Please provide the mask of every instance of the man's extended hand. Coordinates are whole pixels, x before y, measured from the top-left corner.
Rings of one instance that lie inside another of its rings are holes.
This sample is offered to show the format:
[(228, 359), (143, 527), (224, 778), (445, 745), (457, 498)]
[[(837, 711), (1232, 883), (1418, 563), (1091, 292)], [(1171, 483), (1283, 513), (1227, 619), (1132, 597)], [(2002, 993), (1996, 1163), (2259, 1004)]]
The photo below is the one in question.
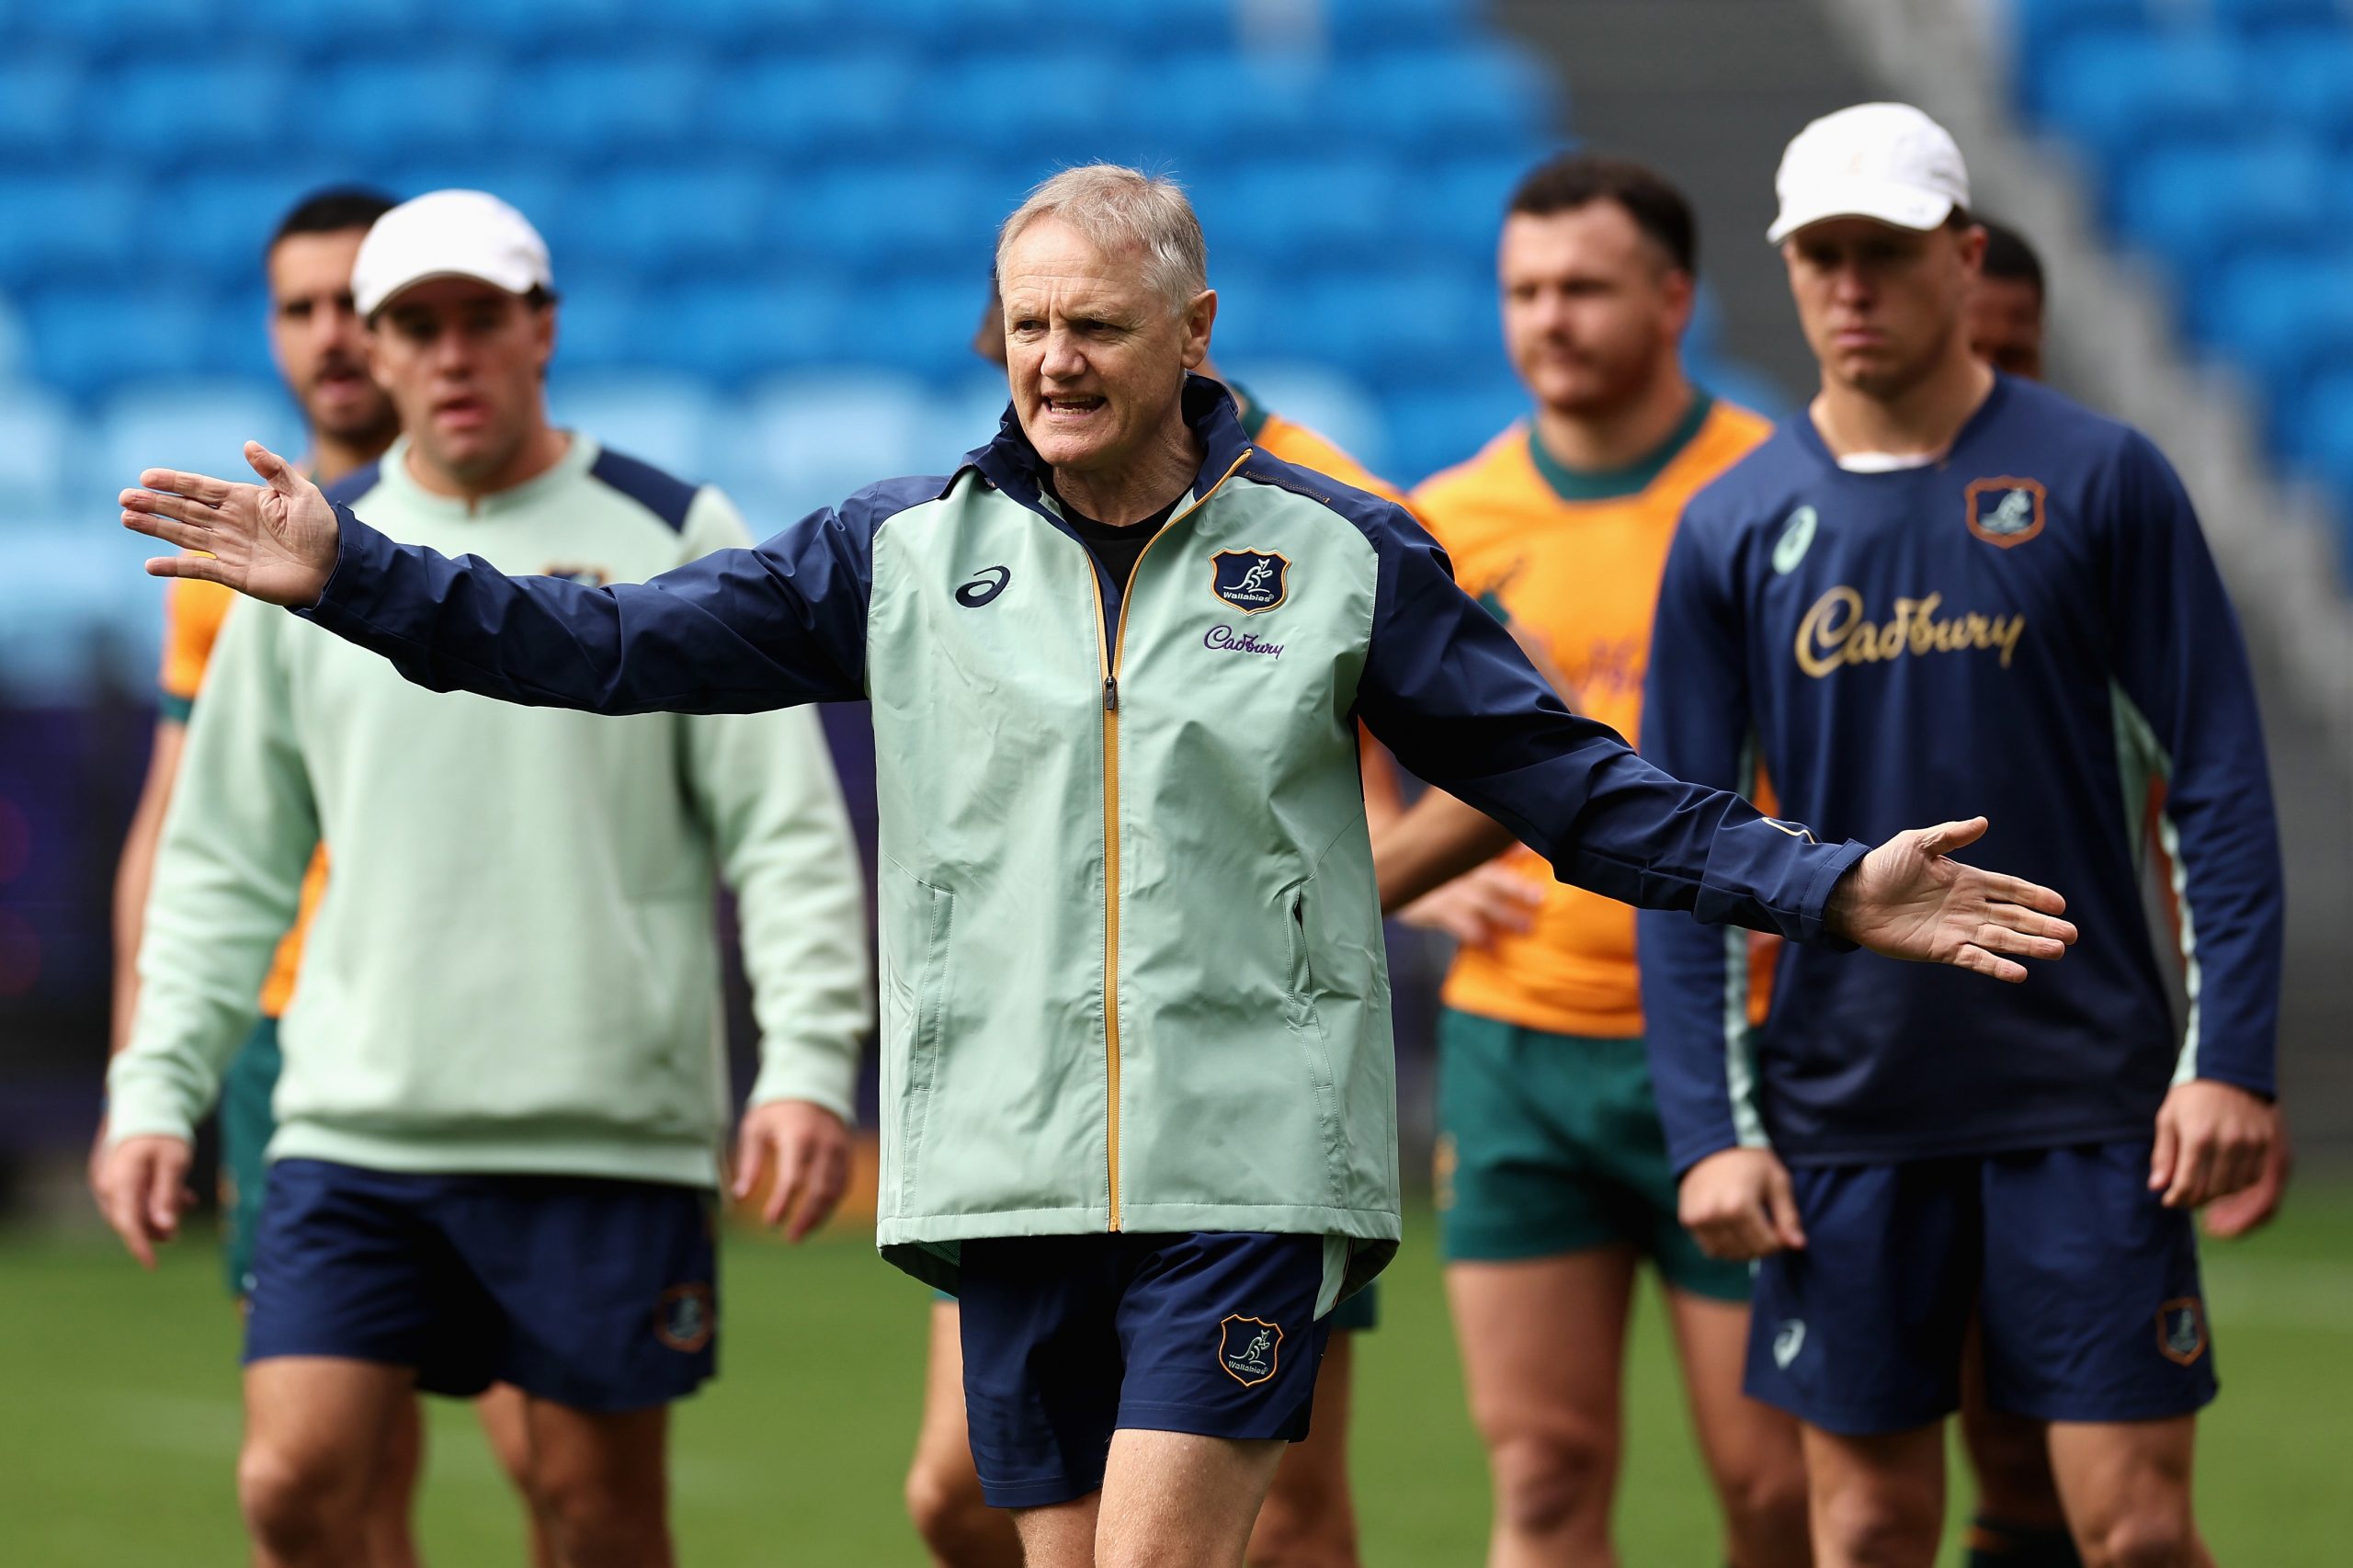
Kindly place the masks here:
[(1489, 862), (1430, 892), (1399, 911), (1398, 918), (1408, 926), (1443, 933), (1465, 947), (1485, 948), (1503, 935), (1526, 934), (1533, 928), (1535, 913), (1543, 902), (1543, 888), (1501, 862)]
[(2017, 878), (1978, 870), (1947, 858), (1984, 835), (1989, 824), (1983, 817), (1897, 834), (1853, 866), (1834, 889), (1824, 912), (1831, 930), (1876, 953), (1910, 960), (1954, 964), (2006, 982), (2023, 982), (2029, 972), (2018, 959), (2058, 960), (2076, 938), (2075, 926), (2059, 917), (2066, 904), (2058, 892)]
[(741, 1201), (759, 1190), (764, 1178), (774, 1173), (762, 1210), (763, 1223), (772, 1226), (785, 1221), (787, 1240), (799, 1242), (830, 1215), (847, 1188), (849, 1162), (849, 1134), (841, 1119), (830, 1110), (805, 1101), (784, 1099), (754, 1106), (745, 1112), (739, 1133), (733, 1195)]
[(310, 606), (318, 600), (337, 560), (339, 528), (333, 509), (317, 486), (257, 442), (247, 442), (243, 452), (263, 484), (236, 483), (178, 471), (150, 469), (140, 475), (141, 489), (121, 492), (122, 521), (126, 528), (201, 554), (151, 558), (145, 567), (150, 575), (192, 577), (219, 583), (258, 598), (281, 605)]
[(2149, 1186), (2168, 1208), (2189, 1209), (2252, 1186), (2262, 1175), (2279, 1130), (2277, 1107), (2243, 1088), (2212, 1080), (2194, 1079), (2173, 1086), (2157, 1110)]
[(1768, 1148), (1737, 1147), (1720, 1151), (1700, 1160), (1686, 1173), (1679, 1187), (1678, 1218), (1710, 1257), (1744, 1262), (1806, 1244), (1791, 1182), (1786, 1167)]
[(180, 1217), (196, 1200), (186, 1182), (193, 1153), (187, 1139), (161, 1135), (129, 1137), (105, 1151), (98, 1163), (95, 1190), (102, 1214), (135, 1259), (151, 1270), (154, 1266), (153, 1244), (176, 1237)]

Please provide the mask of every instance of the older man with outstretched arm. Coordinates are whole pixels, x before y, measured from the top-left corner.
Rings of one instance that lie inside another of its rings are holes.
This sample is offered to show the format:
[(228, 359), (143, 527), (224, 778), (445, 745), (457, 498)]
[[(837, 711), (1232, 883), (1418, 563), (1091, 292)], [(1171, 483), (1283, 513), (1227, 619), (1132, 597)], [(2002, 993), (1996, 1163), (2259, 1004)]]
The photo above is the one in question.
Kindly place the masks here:
[(209, 555), (159, 560), (149, 570), (225, 581), (384, 654), (421, 685), (607, 712), (740, 710), (870, 696), (877, 732), (882, 866), (883, 1123), (879, 1242), (892, 1262), (961, 1294), (972, 1442), (991, 1503), (1014, 1509), (1030, 1562), (1235, 1565), (1284, 1441), (1303, 1436), (1326, 1314), (1386, 1265), (1399, 1239), (1393, 1074), (1380, 914), (1356, 764), (1359, 719), (1413, 769), (1507, 824), (1571, 880), (1636, 903), (2017, 979), (2074, 938), (2055, 892), (1949, 860), (1982, 821), (1904, 832), (1879, 847), (1824, 844), (1725, 791), (1688, 787), (1643, 762), (1608, 728), (1569, 713), (1402, 508), (1254, 451), (1222, 388), (1198, 378), (1216, 312), (1199, 222), (1173, 183), (1103, 165), (1055, 176), (1006, 222), (998, 244), (1013, 404), (997, 435), (949, 476), (887, 480), (749, 550), (722, 552), (642, 585), (595, 588), (392, 544), (256, 446), (256, 486), (155, 470), (123, 498), (128, 526)]

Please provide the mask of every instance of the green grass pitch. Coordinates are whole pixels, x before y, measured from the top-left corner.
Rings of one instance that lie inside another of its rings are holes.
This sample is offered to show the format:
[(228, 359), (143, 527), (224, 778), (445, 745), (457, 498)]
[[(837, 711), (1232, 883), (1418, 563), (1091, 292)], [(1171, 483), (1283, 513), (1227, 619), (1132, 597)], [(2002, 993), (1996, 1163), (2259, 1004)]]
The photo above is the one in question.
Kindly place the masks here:
[[(239, 1426), (234, 1313), (220, 1294), (215, 1256), (204, 1237), (174, 1247), (159, 1274), (146, 1278), (101, 1238), (0, 1235), (0, 1561), (47, 1568), (121, 1568), (243, 1562), (231, 1472)], [(919, 1399), (926, 1293), (879, 1261), (858, 1237), (832, 1234), (799, 1250), (738, 1233), (727, 1247), (722, 1379), (678, 1413), (675, 1446), (675, 1517), (682, 1562), (699, 1568), (737, 1564), (920, 1564), (898, 1495)], [(2305, 1184), (2279, 1226), (2247, 1243), (2207, 1248), (2209, 1287), (2225, 1392), (2201, 1429), (2200, 1509), (2219, 1560), (2234, 1568), (2324, 1568), (2353, 1558), (2353, 1187)], [(1466, 1419), (1427, 1217), (1417, 1217), (1385, 1292), (1383, 1326), (1361, 1346), (1355, 1467), (1370, 1568), (1455, 1567), (1481, 1560), (1487, 1501), (1482, 1458)], [(1619, 1540), (1631, 1565), (1719, 1562), (1712, 1507), (1700, 1480), (1658, 1312), (1646, 1301), (1634, 1350)], [(420, 1528), (428, 1561), (444, 1566), (520, 1562), (519, 1517), (463, 1406), (435, 1402)], [(1966, 1483), (1956, 1483), (1954, 1516), (1965, 1512)]]

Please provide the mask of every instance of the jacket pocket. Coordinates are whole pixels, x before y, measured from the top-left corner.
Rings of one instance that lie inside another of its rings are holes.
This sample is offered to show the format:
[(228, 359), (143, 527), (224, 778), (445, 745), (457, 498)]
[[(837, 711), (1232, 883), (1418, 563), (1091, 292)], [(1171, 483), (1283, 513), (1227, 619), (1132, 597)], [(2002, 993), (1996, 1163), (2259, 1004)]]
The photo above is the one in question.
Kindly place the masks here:
[(1310, 905), (1313, 879), (1294, 886), (1285, 897), (1285, 925), (1290, 947), (1290, 961), (1287, 990), (1286, 1020), (1297, 1040), (1313, 1090), (1318, 1126), (1323, 1139), (1325, 1187), (1324, 1201), (1333, 1207), (1342, 1206), (1343, 1175), (1346, 1167), (1344, 1131), (1327, 1033), (1315, 1004), (1314, 951)]
[(904, 880), (907, 916), (899, 928), (912, 939), (899, 963), (915, 960), (912, 983), (898, 999), (904, 1017), (905, 1062), (902, 1105), (903, 1121), (899, 1194), (901, 1213), (914, 1213), (930, 1107), (938, 1088), (945, 1020), (950, 998), (951, 976), (949, 947), (955, 899), (953, 892), (915, 878), (900, 868), (892, 868)]

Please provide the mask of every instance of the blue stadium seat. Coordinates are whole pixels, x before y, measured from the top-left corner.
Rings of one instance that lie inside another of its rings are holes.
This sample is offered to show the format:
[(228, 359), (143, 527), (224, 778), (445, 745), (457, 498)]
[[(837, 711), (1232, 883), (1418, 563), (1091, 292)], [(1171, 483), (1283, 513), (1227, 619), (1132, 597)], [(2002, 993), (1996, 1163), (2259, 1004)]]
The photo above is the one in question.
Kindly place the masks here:
[[(561, 242), (570, 234), (567, 225), (575, 187), (561, 162), (494, 163), (454, 157), (399, 164), (384, 170), (381, 184), (387, 194), (403, 201), (436, 190), (453, 188), (480, 189), (495, 196), (523, 214), (549, 242), (559, 290), (563, 286), (567, 264), (577, 252), (577, 246)], [(590, 234), (587, 241), (600, 250), (608, 236)]]
[(844, 359), (855, 358), (940, 385), (967, 375), (976, 360), (971, 347), (987, 305), (987, 273), (977, 269), (911, 278), (862, 290), (850, 307), (848, 329), (843, 335)]
[(0, 157), (10, 163), (51, 155), (74, 146), (75, 111), (88, 87), (84, 71), (77, 58), (62, 52), (11, 48), (0, 61)]
[(2185, 293), (2198, 292), (2206, 275), (2241, 250), (2293, 248), (2318, 242), (2331, 216), (2327, 163), (2308, 142), (2293, 138), (2268, 138), (2235, 143), (2200, 143), (2159, 147), (2124, 167), (2115, 186), (2119, 228), (2127, 238), (2172, 263)]
[(48, 290), (32, 297), (27, 309), (34, 338), (33, 366), (41, 380), (72, 398), (86, 399), (133, 379), (196, 374), (203, 369), (214, 315), (213, 302), (206, 294), (177, 288), (150, 288), (130, 290), (79, 286)]
[(2210, 286), (2199, 291), (2189, 313), (2192, 327), (2209, 346), (2231, 355), (2269, 395), (2269, 432), (2274, 444), (2293, 451), (2298, 438), (2292, 416), (2316, 370), (2336, 358), (2353, 360), (2353, 292), (2344, 283), (2353, 273), (2353, 250), (2327, 249), (2247, 255), (2220, 269)]
[(683, 370), (736, 385), (796, 366), (841, 361), (852, 324), (849, 294), (839, 286), (823, 279), (800, 275), (790, 278), (718, 280), (679, 287), (656, 304), (641, 310), (642, 329), (650, 336), (643, 363)]
[(915, 61), (904, 53), (875, 51), (829, 54), (789, 53), (761, 54), (722, 62), (717, 74), (710, 109), (716, 133), (748, 149), (814, 160), (820, 155), (892, 148), (903, 141), (923, 78)]
[(1333, 46), (1343, 53), (1445, 43), (1466, 35), (1471, 31), (1472, 0), (1325, 0), (1324, 15)]
[(2254, 47), (2254, 74), (2261, 87), (2262, 107), (2267, 116), (2284, 134), (2302, 134), (2339, 147), (2353, 147), (2353, 29), (2343, 28), (2281, 34), (2263, 40)]
[(918, 271), (940, 265), (969, 266), (976, 278), (984, 276), (993, 226), (1001, 213), (982, 209), (973, 199), (982, 183), (972, 168), (938, 160), (874, 165), (835, 165), (810, 178), (773, 187), (766, 207), (765, 240), (785, 256), (804, 264), (830, 264), (862, 274)]
[(2026, 101), (2038, 106), (2046, 100), (2037, 96), (2041, 72), (2062, 47), (2087, 34), (2129, 34), (2148, 29), (2155, 24), (2154, 0), (2012, 0), (2013, 51), (2018, 79), (2027, 91)]
[(2080, 38), (2061, 48), (2039, 74), (2047, 95), (2041, 107), (2046, 122), (2075, 142), (2104, 174), (2131, 155), (2162, 143), (2230, 139), (2255, 117), (2245, 49), (2230, 36), (2212, 32), (2183, 32), (2160, 35), (2097, 35)]
[(1129, 90), (1128, 114), (1138, 126), (1185, 127), (1198, 155), (1248, 156), (1331, 150), (1335, 142), (1330, 95), (1336, 90), (1333, 74), (1312, 57), (1238, 55), (1220, 50), (1178, 54), (1139, 73)]
[(1491, 277), (1499, 231), (1511, 196), (1522, 178), (1545, 158), (1574, 144), (1571, 139), (1561, 139), (1527, 153), (1497, 153), (1448, 158), (1400, 171), (1398, 184), (1404, 212), (1399, 223), (1399, 238)]
[(631, 268), (650, 279), (686, 270), (716, 271), (750, 266), (760, 259), (764, 229), (776, 182), (766, 165), (743, 160), (696, 158), (674, 162), (631, 164), (584, 187), (566, 207), (565, 232), (575, 255), (600, 248), (613, 265)]
[(27, 372), (30, 356), (29, 330), (13, 301), (4, 294), (0, 294), (0, 386), (4, 386)]
[(554, 376), (563, 378), (577, 373), (593, 374), (618, 368), (632, 368), (660, 362), (649, 350), (649, 345), (663, 339), (667, 291), (643, 290), (633, 276), (592, 269), (576, 276), (559, 275), (558, 335), (554, 362)]
[(36, 35), (69, 40), (103, 54), (147, 49), (162, 43), (218, 39), (222, 21), (216, 0), (79, 0), (74, 4), (33, 5), (23, 6), (21, 25)]
[(1092, 144), (1103, 139), (1120, 117), (1126, 74), (1116, 56), (1104, 52), (1060, 49), (971, 57), (944, 62), (927, 74), (914, 108), (917, 131), (940, 150), (971, 148), (995, 155), (1027, 154), (1069, 163), (1089, 162), (1097, 155)]
[(480, 37), (530, 51), (544, 48), (575, 48), (588, 36), (626, 36), (631, 19), (631, 0), (431, 0), (423, 7), (430, 36)]
[(148, 169), (175, 168), (207, 153), (248, 153), (274, 142), (285, 128), (279, 116), (297, 101), (294, 74), (283, 61), (239, 56), (230, 60), (145, 61), (107, 77), (103, 90), (85, 100), (80, 131), (92, 145), (132, 157)]
[(1462, 386), (1404, 389), (1384, 399), (1389, 426), (1390, 472), (1384, 476), (1402, 485), (1416, 485), (1436, 472), (1467, 460), (1514, 421), (1528, 417), (1529, 400), (1518, 383), (1506, 378)]
[(322, 143), (354, 154), (380, 159), (478, 153), (491, 143), (500, 98), (514, 90), (513, 81), (486, 58), (443, 54), (385, 58), (371, 51), (339, 62), (322, 77), (320, 102), (332, 108), (304, 128)]
[(1093, 0), (1056, 15), (1056, 35), (1073, 44), (1108, 48), (1150, 61), (1163, 52), (1229, 46), (1234, 40), (1235, 0)]
[(937, 404), (921, 381), (909, 377), (852, 367), (825, 369), (775, 381), (756, 391), (749, 402), (738, 438), (756, 474), (759, 491), (775, 498), (779, 516), (793, 518), (820, 506), (832, 506), (876, 481), (910, 473), (944, 471), (955, 459), (961, 435), (945, 432)]
[(2277, 30), (2338, 28), (2348, 19), (2340, 0), (2206, 0), (2211, 13), (2219, 24), (2246, 34), (2259, 34)]
[(52, 279), (97, 279), (121, 271), (144, 246), (142, 237), (147, 192), (128, 175), (91, 170), (74, 175), (0, 175), (0, 287), (18, 288)]
[(1450, 269), (1402, 269), (1393, 271), (1323, 276), (1296, 284), (1296, 312), (1302, 334), (1296, 357), (1333, 365), (1383, 389), (1429, 381), (1455, 385), (1502, 364), (1491, 284)]
[[(314, 0), (240, 0), (235, 11), (243, 25), (256, 37), (330, 59), (349, 49), (373, 55), (427, 28), (431, 20), (416, 0), (338, 0), (324, 6)], [(318, 123), (323, 130), (332, 115), (322, 115)]]
[(262, 275), (265, 248), (277, 225), (298, 199), (329, 182), (325, 165), (258, 172), (209, 169), (161, 187), (161, 199), (172, 203), (174, 232), (168, 262), (175, 274), (190, 267), (202, 281), (223, 286), (248, 284)]
[(87, 509), (12, 518), (0, 525), (6, 540), (10, 571), (0, 574), (0, 669), (17, 699), (63, 706), (120, 700), (121, 680), (137, 679), (153, 670), (159, 651), (163, 584), (141, 573), (152, 542), (118, 528), (93, 528)]
[(203, 369), (204, 374), (274, 384), (280, 376), (272, 356), (267, 326), (269, 321), (269, 296), (258, 266), (238, 286), (214, 297), (207, 327)]
[(17, 517), (38, 512), (63, 504), (69, 485), (75, 426), (71, 412), (61, 399), (41, 387), (0, 381), (0, 494), (8, 496), (4, 511)]
[(1386, 423), (1377, 399), (1358, 381), (1323, 366), (1279, 360), (1229, 365), (1221, 360), (1219, 368), (1242, 381), (1260, 405), (1313, 429), (1334, 442), (1371, 472), (1385, 476), (1389, 453)]
[(514, 74), (495, 108), (501, 146), (535, 150), (582, 161), (658, 150), (683, 144), (699, 126), (713, 90), (710, 74), (699, 56), (683, 51), (645, 51), (568, 55), (541, 61)]
[(1536, 61), (1504, 46), (1481, 42), (1448, 48), (1388, 53), (1344, 66), (1334, 101), (1340, 123), (1358, 144), (1386, 145), (1403, 153), (1432, 156), (1518, 151), (1542, 142), (1562, 118), (1550, 74)]
[(258, 439), (280, 453), (299, 452), (302, 439), (299, 418), (278, 388), (267, 381), (226, 381), (209, 378), (180, 381), (153, 381), (132, 385), (107, 403), (95, 425), (86, 484), (97, 494), (108, 495), (135, 482), (142, 468), (153, 466), (177, 468), (229, 478), (251, 477), (241, 457), (244, 442)]
[(2308, 466), (2336, 492), (2343, 563), (2347, 573), (2353, 573), (2353, 360), (2347, 360), (2317, 381), (2294, 413), (2298, 437), (2292, 446), (2302, 454)]
[(1211, 246), (1260, 267), (1307, 267), (1331, 261), (1356, 261), (1386, 249), (1395, 239), (1394, 224), (1403, 212), (1390, 165), (1377, 158), (1347, 155), (1327, 158), (1263, 159), (1245, 164), (1201, 188), (1200, 215)]
[(708, 384), (691, 376), (638, 370), (620, 373), (566, 374), (561, 369), (562, 358), (551, 390), (551, 412), (560, 425), (582, 432), (608, 448), (654, 464), (692, 483), (706, 483), (710, 472), (711, 450), (720, 437), (721, 406)]

